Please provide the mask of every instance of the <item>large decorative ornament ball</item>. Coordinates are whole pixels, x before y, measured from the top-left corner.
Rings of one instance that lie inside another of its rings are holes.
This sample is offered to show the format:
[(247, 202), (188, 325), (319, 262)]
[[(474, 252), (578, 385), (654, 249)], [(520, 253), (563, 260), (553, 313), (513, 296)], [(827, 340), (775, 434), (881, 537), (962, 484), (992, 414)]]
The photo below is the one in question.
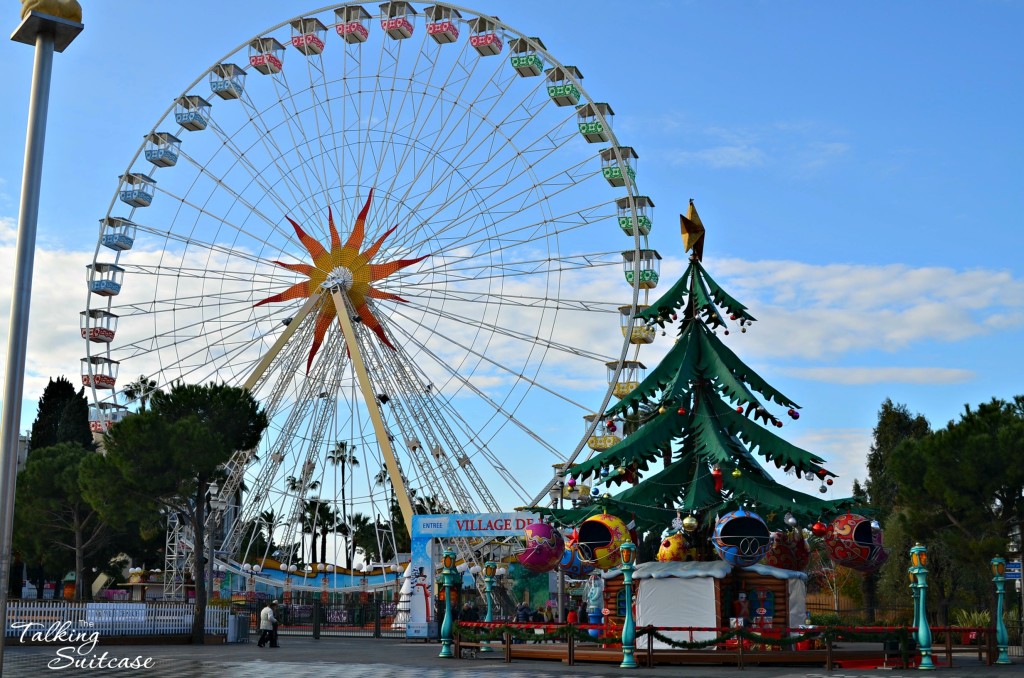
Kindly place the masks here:
[(819, 488), (819, 492), (823, 494), (827, 493), (828, 489), (826, 485), (822, 484)]
[(616, 567), (620, 562), (621, 557), (619, 548), (629, 539), (629, 534), (626, 524), (619, 518), (611, 514), (603, 513), (589, 518), (579, 526), (578, 550), (581, 558), (599, 569), (606, 570)]
[(591, 494), (596, 497), (600, 494), (600, 489), (596, 486), (591, 489)]
[(583, 561), (575, 548), (566, 548), (558, 564), (558, 568), (570, 577), (578, 579), (588, 576), (594, 569), (593, 565)]
[(564, 549), (564, 540), (560, 532), (550, 524), (537, 522), (527, 525), (524, 531), (526, 549), (518, 555), (519, 562), (528, 570), (538, 573), (552, 570), (559, 562), (563, 555)]
[(608, 476), (610, 472), (608, 468), (609, 467), (602, 467), (600, 471), (600, 475), (602, 478), (606, 478)]
[(811, 527), (811, 531), (813, 535), (819, 537), (823, 537), (827, 534), (828, 530), (828, 526), (820, 521), (816, 521)]
[(873, 572), (880, 568), (889, 557), (889, 550), (883, 546), (883, 531), (872, 529), (871, 521), (860, 515), (849, 513), (838, 517), (831, 523), (825, 536), (825, 544), (831, 558), (836, 563), (861, 572)]
[(675, 533), (663, 540), (656, 557), (659, 562), (684, 562), (693, 561), (697, 559), (696, 549), (691, 546), (684, 535), (680, 533)]
[(810, 557), (810, 549), (803, 536), (802, 532), (798, 530), (791, 531), (781, 531), (773, 533), (770, 546), (764, 561), (767, 565), (784, 569), (798, 571), (803, 571), (807, 568)]
[(743, 567), (756, 564), (765, 556), (770, 544), (770, 533), (764, 521), (759, 515), (741, 507), (735, 511), (726, 514), (717, 520), (712, 543), (720, 558), (732, 565)]
[(692, 515), (688, 515), (683, 519), (682, 524), (683, 529), (687, 532), (693, 533), (698, 527), (698, 522), (696, 518)]
[(576, 481), (574, 477), (570, 476), (567, 480), (567, 484), (569, 488), (575, 487), (577, 481)]
[(817, 471), (817, 475), (822, 478), (823, 478), (828, 474), (827, 470), (823, 468), (819, 468)]
[(792, 513), (787, 512), (784, 518), (784, 522), (790, 527), (794, 527), (799, 523), (796, 517), (792, 515)]

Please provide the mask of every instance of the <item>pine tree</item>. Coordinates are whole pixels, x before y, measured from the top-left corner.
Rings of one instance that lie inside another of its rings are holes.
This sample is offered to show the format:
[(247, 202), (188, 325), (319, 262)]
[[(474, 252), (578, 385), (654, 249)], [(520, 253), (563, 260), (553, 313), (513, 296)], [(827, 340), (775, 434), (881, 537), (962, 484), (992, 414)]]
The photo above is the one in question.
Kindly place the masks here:
[(81, 387), (77, 392), (71, 382), (62, 376), (55, 380), (51, 378), (44, 390), (38, 404), (37, 416), (33, 423), (30, 436), (30, 449), (41, 449), (63, 443), (76, 443), (89, 450), (95, 449), (89, 426), (88, 411), (88, 404)]
[[(827, 500), (804, 494), (776, 481), (763, 469), (762, 460), (794, 474), (824, 483), (833, 474), (824, 467), (824, 460), (776, 435), (768, 426), (782, 427), (782, 420), (768, 410), (771, 403), (788, 410), (790, 416), (797, 419), (799, 406), (764, 380), (720, 340), (717, 330), (727, 333), (731, 322), (745, 332), (757, 320), (709, 276), (702, 263), (704, 228), (691, 201), (687, 217), (680, 216), (686, 250), (693, 250), (685, 273), (664, 295), (637, 316), (639, 322), (663, 327), (680, 319), (677, 343), (643, 381), (604, 414), (604, 418), (641, 416), (639, 428), (614, 446), (568, 469), (568, 475), (587, 484), (605, 482), (606, 492), (590, 504), (571, 509), (541, 509), (562, 522), (576, 524), (591, 515), (606, 511), (635, 522), (638, 532), (667, 528), (678, 512), (695, 514), (708, 531), (717, 515), (747, 503), (758, 511), (771, 527), (785, 529), (784, 515), (790, 513), (805, 525), (851, 504), (851, 499)], [(633, 484), (615, 495), (610, 494), (624, 482)], [(663, 469), (654, 468), (663, 459)]]

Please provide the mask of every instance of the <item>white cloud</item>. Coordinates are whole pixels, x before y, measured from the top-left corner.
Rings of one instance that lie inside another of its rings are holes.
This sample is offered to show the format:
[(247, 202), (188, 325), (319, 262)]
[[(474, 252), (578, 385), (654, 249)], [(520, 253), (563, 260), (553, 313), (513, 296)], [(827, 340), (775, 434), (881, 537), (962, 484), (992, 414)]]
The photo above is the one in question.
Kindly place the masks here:
[[(793, 437), (786, 436), (792, 443), (822, 457), (826, 460), (824, 467), (838, 475), (832, 486), (828, 486), (823, 498), (837, 498), (850, 496), (852, 489), (852, 483), (855, 478), (863, 482), (867, 474), (866, 459), (873, 439), (871, 429), (863, 428), (825, 428), (802, 431)], [(772, 467), (773, 475), (786, 480), (790, 486), (809, 494), (818, 495), (819, 481), (811, 482), (780, 474)]]
[(758, 147), (742, 144), (740, 145), (722, 145), (691, 151), (679, 151), (673, 155), (673, 162), (678, 165), (693, 164), (705, 165), (715, 169), (728, 168), (742, 168), (762, 165), (765, 161), (765, 153)]
[(914, 268), (900, 264), (881, 266), (849, 264), (818, 265), (789, 261), (750, 261), (726, 259), (709, 262), (709, 269), (716, 272), (715, 279), (736, 298), (742, 300), (759, 320), (745, 336), (743, 347), (762, 357), (799, 357), (804, 360), (835, 359), (849, 352), (872, 350), (896, 352), (923, 341), (955, 342), (1024, 324), (1024, 283), (1007, 271), (977, 270), (960, 271), (935, 267)]
[(951, 368), (919, 367), (809, 367), (807, 368), (783, 368), (781, 371), (791, 376), (814, 381), (819, 381), (847, 385), (859, 385), (883, 383), (941, 384), (966, 383), (975, 377), (975, 373), (969, 370)]

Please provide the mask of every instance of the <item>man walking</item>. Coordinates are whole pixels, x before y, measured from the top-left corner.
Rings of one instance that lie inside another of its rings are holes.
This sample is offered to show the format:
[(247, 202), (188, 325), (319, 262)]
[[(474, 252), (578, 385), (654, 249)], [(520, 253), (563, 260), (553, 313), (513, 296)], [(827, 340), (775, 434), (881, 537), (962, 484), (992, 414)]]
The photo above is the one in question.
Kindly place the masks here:
[(261, 648), (265, 647), (269, 641), (271, 647), (278, 647), (276, 635), (276, 630), (278, 623), (275, 615), (277, 604), (277, 600), (272, 600), (261, 610), (260, 617), (260, 626), (261, 634), (257, 644)]

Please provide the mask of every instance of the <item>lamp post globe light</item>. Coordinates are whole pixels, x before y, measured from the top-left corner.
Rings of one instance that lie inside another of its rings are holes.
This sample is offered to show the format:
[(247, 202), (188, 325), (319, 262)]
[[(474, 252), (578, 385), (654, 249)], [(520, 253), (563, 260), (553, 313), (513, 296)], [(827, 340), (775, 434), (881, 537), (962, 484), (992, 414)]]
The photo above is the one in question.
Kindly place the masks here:
[(996, 589), (997, 602), (996, 619), (996, 642), (998, 650), (998, 657), (995, 663), (1000, 664), (1012, 664), (1007, 652), (1009, 643), (1008, 632), (1003, 618), (1005, 587), (1005, 558), (997, 557), (991, 560), (991, 569)]
[(453, 628), (451, 598), (451, 590), (456, 572), (454, 565), (455, 557), (454, 550), (446, 549), (443, 554), (442, 584), (445, 590), (445, 613), (440, 635), (442, 648), (438, 656), (442, 658), (453, 658), (452, 643), (452, 632)]
[(620, 668), (637, 668), (638, 665), (634, 657), (636, 636), (635, 631), (635, 621), (633, 615), (632, 575), (635, 562), (635, 545), (627, 540), (620, 548), (622, 562), (621, 569), (623, 576), (623, 584), (626, 598), (625, 615), (622, 633), (622, 644), (623, 658)]

